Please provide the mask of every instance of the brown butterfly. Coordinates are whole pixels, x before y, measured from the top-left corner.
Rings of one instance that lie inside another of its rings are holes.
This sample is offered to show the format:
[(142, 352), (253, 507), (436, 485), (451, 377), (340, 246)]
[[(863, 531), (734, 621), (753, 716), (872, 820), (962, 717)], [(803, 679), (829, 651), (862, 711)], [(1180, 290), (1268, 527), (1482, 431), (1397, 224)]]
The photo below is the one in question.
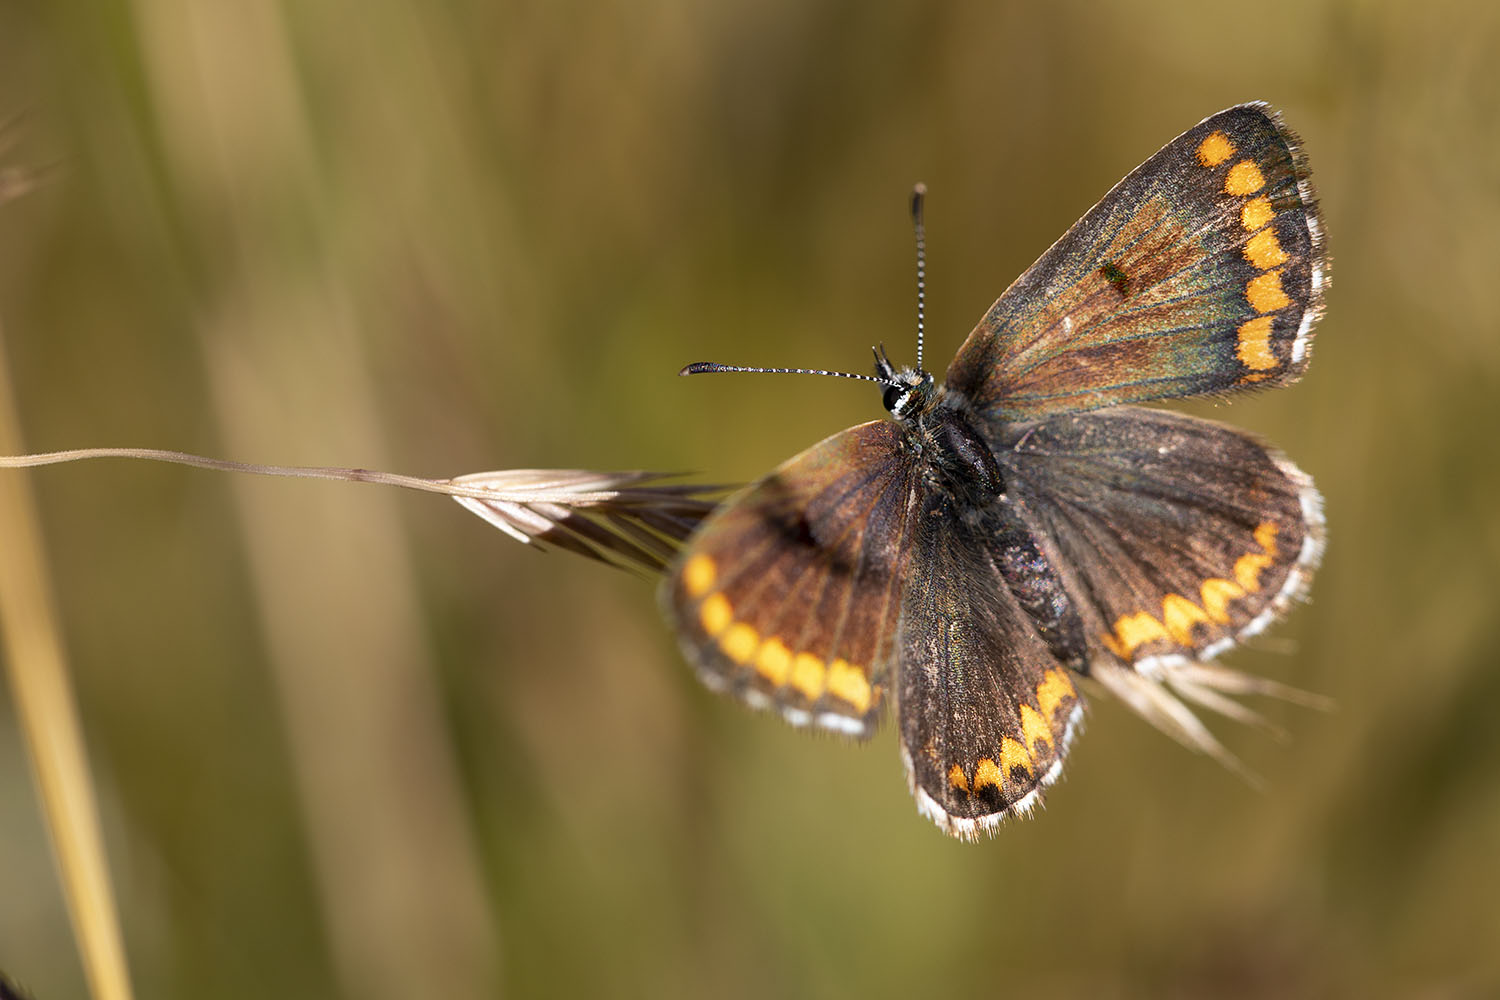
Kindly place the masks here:
[[(1281, 454), (1246, 433), (1212, 422), (1130, 404), (1285, 385), (1303, 374), (1328, 278), (1321, 226), (1299, 141), (1265, 104), (1225, 109), (1175, 139), (1123, 179), (999, 298), (963, 344), (940, 384), (918, 365), (899, 369), (878, 351), (875, 375), (891, 417), (844, 430), (803, 452), (724, 504), (687, 543), (663, 584), (663, 605), (704, 682), (797, 723), (868, 737), (894, 696), (904, 763), (920, 811), (948, 833), (968, 840), (1033, 807), (1057, 776), (1084, 709), (1075, 678), (1090, 675), (1157, 724), (1222, 759), (1228, 755), (1178, 697), (1242, 718), (1252, 713), (1224, 695), (1285, 690), (1206, 662), (1271, 624), (1303, 593), (1322, 553), (1322, 502), (1310, 479)], [(699, 363), (684, 373), (742, 369)]]

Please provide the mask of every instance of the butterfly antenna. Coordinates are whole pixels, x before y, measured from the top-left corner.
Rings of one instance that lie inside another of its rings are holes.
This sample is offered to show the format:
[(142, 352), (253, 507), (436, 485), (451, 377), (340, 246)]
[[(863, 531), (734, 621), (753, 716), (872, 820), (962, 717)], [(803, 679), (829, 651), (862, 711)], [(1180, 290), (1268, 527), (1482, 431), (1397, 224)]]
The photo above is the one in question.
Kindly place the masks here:
[[(917, 260), (917, 369), (921, 372), (925, 330), (925, 227), (923, 211), (926, 189), (925, 184), (919, 183), (912, 190), (911, 211), (915, 232)], [(796, 368), (772, 368), (728, 365), (711, 362), (694, 362), (679, 370), (679, 376), (712, 373), (727, 373), (810, 374), (855, 379), (902, 389), (903, 384), (891, 378), (836, 371)], [(877, 370), (894, 372), (894, 368), (885, 357), (882, 349), (877, 352)]]
[(926, 268), (924, 206), (926, 191), (925, 184), (919, 183), (914, 187), (911, 199), (911, 213), (915, 232), (917, 271), (917, 371), (923, 371), (923, 355), (925, 324), (925, 272)]
[(900, 383), (890, 379), (862, 374), (837, 371), (797, 368), (781, 368), (738, 366), (709, 362), (696, 362), (687, 365), (678, 372), (680, 376), (710, 373), (758, 373), (781, 374), (804, 374), (837, 377), (873, 382), (882, 385), (900, 387)]

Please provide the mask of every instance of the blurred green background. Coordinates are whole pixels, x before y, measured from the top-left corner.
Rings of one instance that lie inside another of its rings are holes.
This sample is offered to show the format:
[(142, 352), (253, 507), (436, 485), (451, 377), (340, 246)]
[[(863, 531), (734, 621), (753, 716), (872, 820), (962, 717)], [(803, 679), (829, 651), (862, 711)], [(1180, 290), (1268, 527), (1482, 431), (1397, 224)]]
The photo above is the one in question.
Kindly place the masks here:
[[(688, 469), (711, 481), (747, 480), (831, 431), (883, 412), (870, 387), (817, 379), (674, 378), (688, 360), (866, 369), (872, 342), (912, 361), (911, 183), (930, 185), (929, 364), (939, 370), (992, 299), (1117, 179), (1177, 133), (1230, 103), (1269, 99), (1304, 137), (1325, 211), (1335, 279), (1309, 377), (1292, 390), (1192, 408), (1264, 433), (1315, 477), (1327, 500), (1331, 543), (1309, 605), (1229, 664), (1332, 696), (1333, 714), (1269, 705), (1290, 742), (1220, 722), (1214, 728), (1265, 782), (1260, 793), (1101, 698), (1045, 811), (978, 846), (952, 843), (914, 812), (889, 729), (866, 747), (796, 731), (701, 690), (657, 614), (651, 584), (570, 557), (529, 552), (441, 498), (337, 483), (256, 480), (124, 461), (26, 473), (37, 494), (140, 997), (816, 996), (1024, 993), (1097, 996), (1485, 996), (1500, 985), (1500, 86), (1500, 9), (1489, 3), (1040, 4), (658, 0), (427, 3), (0, 2), (0, 118), (17, 116), (8, 162), (51, 168), (41, 189), (0, 209), (0, 322), (28, 449), (152, 445), (249, 461), (363, 466), (433, 476), (524, 466)], [(42, 1000), (81, 995), (84, 985), (8, 693), (0, 695), (0, 965)]]

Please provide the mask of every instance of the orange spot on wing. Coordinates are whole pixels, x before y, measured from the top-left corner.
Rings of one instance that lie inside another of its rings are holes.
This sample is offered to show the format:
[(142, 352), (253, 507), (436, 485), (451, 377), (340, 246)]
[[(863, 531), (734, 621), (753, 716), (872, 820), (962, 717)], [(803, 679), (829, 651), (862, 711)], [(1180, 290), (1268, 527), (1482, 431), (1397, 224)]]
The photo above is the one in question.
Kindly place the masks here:
[(1273, 559), (1263, 554), (1255, 554), (1251, 553), (1240, 557), (1236, 562), (1234, 568), (1234, 573), (1237, 583), (1248, 592), (1255, 592), (1260, 590), (1259, 574), (1271, 565)]
[(726, 597), (719, 592), (705, 599), (699, 610), (699, 620), (705, 632), (711, 636), (716, 636), (730, 625), (733, 619), (732, 607)]
[(1253, 232), (1260, 229), (1271, 222), (1276, 214), (1267, 196), (1259, 196), (1245, 203), (1242, 209), (1241, 219), (1243, 228), (1248, 231)]
[(1029, 705), (1022, 703), (1019, 712), (1023, 734), (1028, 750), (1035, 754), (1037, 743), (1043, 741), (1047, 742), (1050, 746), (1054, 741), (1051, 729), (1046, 717)]
[(1255, 541), (1262, 548), (1263, 552), (1246, 554), (1236, 561), (1234, 571), (1237, 582), (1247, 591), (1256, 591), (1260, 590), (1259, 577), (1261, 572), (1272, 565), (1277, 551), (1275, 540), (1278, 529), (1273, 522), (1263, 522), (1254, 532)]
[(745, 623), (737, 623), (730, 626), (719, 638), (719, 645), (725, 655), (735, 662), (742, 665), (750, 663), (760, 645), (761, 638), (757, 630)]
[(755, 663), (756, 671), (772, 685), (778, 687), (785, 684), (791, 671), (792, 655), (787, 646), (779, 639), (773, 637), (762, 644), (756, 656)]
[(812, 654), (800, 653), (794, 657), (791, 668), (790, 685), (810, 701), (815, 701), (823, 694), (826, 678), (826, 670), (822, 661)]
[(1246, 285), (1246, 299), (1257, 312), (1264, 313), (1275, 311), (1291, 304), (1291, 300), (1283, 289), (1279, 270), (1271, 270), (1252, 279)]
[(1274, 228), (1266, 228), (1255, 234), (1246, 242), (1243, 252), (1245, 257), (1256, 267), (1264, 270), (1284, 264), (1290, 257), (1280, 245)]
[(1249, 160), (1242, 160), (1231, 167), (1226, 176), (1224, 188), (1227, 193), (1234, 196), (1244, 196), (1252, 194), (1264, 187), (1265, 181), (1263, 174), (1255, 163)]
[(1209, 624), (1209, 618), (1202, 608), (1187, 598), (1176, 594), (1168, 594), (1163, 600), (1162, 622), (1165, 629), (1174, 641), (1183, 646), (1192, 646), (1192, 628), (1198, 624)]
[(868, 712), (872, 704), (873, 696), (870, 684), (863, 670), (842, 659), (836, 659), (828, 666), (826, 686), (828, 692), (851, 705), (861, 714)]
[(948, 772), (948, 780), (951, 787), (965, 792), (969, 792), (969, 783), (963, 769), (960, 765), (955, 763), (950, 768)]
[(1202, 140), (1197, 149), (1197, 158), (1204, 167), (1215, 167), (1222, 163), (1235, 153), (1236, 148), (1231, 140), (1221, 131), (1214, 131)]
[(1220, 624), (1227, 624), (1230, 620), (1227, 610), (1228, 602), (1245, 596), (1245, 590), (1233, 581), (1221, 578), (1211, 578), (1203, 583), (1201, 589), (1202, 605), (1209, 618)]
[(1244, 323), (1237, 329), (1239, 340), (1237, 354), (1240, 361), (1248, 368), (1260, 371), (1273, 369), (1279, 366), (1279, 361), (1271, 351), (1269, 341), (1272, 330), (1273, 318), (1269, 316), (1262, 316)]
[(1003, 773), (992, 758), (983, 758), (976, 764), (973, 786), (973, 790), (977, 792), (984, 787), (990, 786), (1000, 789), (1003, 778)]
[(1035, 762), (1031, 755), (1023, 744), (1013, 738), (1005, 737), (1001, 743), (999, 766), (1002, 776), (1010, 777), (1013, 768), (1018, 767), (1022, 768), (1029, 773), (1035, 771)]
[(1058, 708), (1066, 702), (1076, 698), (1076, 690), (1062, 668), (1051, 668), (1044, 676), (1042, 683), (1038, 685), (1036, 693), (1039, 710), (1044, 719), (1051, 720)]
[(1170, 638), (1162, 623), (1148, 612), (1138, 612), (1122, 616), (1116, 621), (1113, 634), (1105, 637), (1106, 645), (1117, 655), (1128, 660), (1138, 647), (1156, 640)]
[(683, 567), (682, 578), (685, 589), (689, 596), (696, 598), (705, 596), (712, 588), (717, 576), (716, 562), (710, 557), (701, 553), (691, 557)]

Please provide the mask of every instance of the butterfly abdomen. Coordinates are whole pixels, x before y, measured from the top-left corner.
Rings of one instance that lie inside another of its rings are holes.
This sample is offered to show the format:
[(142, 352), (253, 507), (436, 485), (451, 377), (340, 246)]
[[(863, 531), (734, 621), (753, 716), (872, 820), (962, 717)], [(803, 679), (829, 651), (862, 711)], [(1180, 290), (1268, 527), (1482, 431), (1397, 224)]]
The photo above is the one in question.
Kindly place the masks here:
[(960, 406), (951, 404), (937, 406), (916, 422), (925, 441), (923, 453), (929, 468), (930, 506), (952, 505), (955, 514), (989, 536), (986, 541), (996, 570), (1058, 662), (1082, 669), (1087, 653), (1084, 628), (1061, 579), (1016, 508), (1015, 501), (1005, 495), (1006, 481), (993, 451)]
[(1001, 577), (1057, 660), (1083, 672), (1087, 658), (1087, 644), (1082, 620), (1067, 593), (1062, 579), (1041, 550), (1033, 534), (1016, 515), (1008, 499), (1000, 512), (995, 561)]

